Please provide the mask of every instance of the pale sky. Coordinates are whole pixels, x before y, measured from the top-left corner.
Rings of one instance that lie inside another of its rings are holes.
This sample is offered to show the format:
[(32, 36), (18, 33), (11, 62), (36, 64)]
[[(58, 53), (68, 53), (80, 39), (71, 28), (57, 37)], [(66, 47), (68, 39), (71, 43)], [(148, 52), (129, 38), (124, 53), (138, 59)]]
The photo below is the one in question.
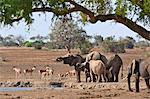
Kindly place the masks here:
[[(33, 15), (34, 21), (30, 28), (30, 29), (28, 32), (28, 27), (22, 20), (19, 24), (15, 23), (13, 27), (6, 26), (4, 27), (0, 27), (0, 35), (5, 36), (11, 34), (16, 35), (14, 36), (21, 35), (25, 38), (28, 39), (33, 36), (35, 36), (39, 34), (45, 36), (49, 34), (50, 32), (51, 27), (51, 23), (52, 13), (45, 13), (47, 14), (42, 13), (40, 16), (39, 13), (34, 13)], [(86, 31), (88, 35), (102, 35), (104, 37), (113, 36), (113, 35), (117, 38), (121, 37), (130, 36), (137, 40), (136, 36), (137, 34), (125, 26), (121, 24), (113, 22), (114, 21), (105, 22), (101, 22), (99, 21), (95, 24), (88, 23), (86, 26), (83, 27)], [(150, 30), (150, 28), (145, 28), (148, 30)]]

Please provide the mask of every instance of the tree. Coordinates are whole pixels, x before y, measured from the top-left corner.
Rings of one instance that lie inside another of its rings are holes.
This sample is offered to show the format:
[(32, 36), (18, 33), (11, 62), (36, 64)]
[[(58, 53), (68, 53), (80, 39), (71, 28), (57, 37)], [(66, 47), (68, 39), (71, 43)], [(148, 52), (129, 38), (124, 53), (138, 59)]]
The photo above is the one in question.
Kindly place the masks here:
[(0, 35), (0, 46), (3, 46), (4, 42), (4, 38)]
[[(44, 36), (46, 37), (39, 35), (35, 36), (34, 36), (30, 38), (30, 40), (34, 40), (33, 45), (32, 46), (36, 49), (43, 49), (41, 48), (45, 45), (44, 40), (47, 40), (48, 38), (48, 36)], [(31, 44), (29, 41), (29, 46)]]
[(20, 45), (18, 46), (22, 46), (25, 41), (23, 37), (21, 35), (16, 37), (15, 36), (16, 42)]
[(133, 49), (136, 41), (131, 37), (130, 36), (126, 36), (126, 38), (125, 38), (120, 42), (123, 42), (125, 46), (125, 48)]
[(5, 37), (3, 37), (3, 42), (2, 40), (3, 46), (19, 46), (18, 41), (17, 43), (16, 39), (14, 35), (9, 35)]
[(29, 24), (33, 22), (32, 15), (33, 12), (52, 12), (56, 16), (69, 14), (73, 12), (80, 12), (80, 14), (84, 22), (86, 21), (90, 22), (94, 24), (98, 21), (104, 22), (108, 20), (114, 20), (119, 23), (123, 24), (143, 37), (149, 40), (150, 40), (150, 31), (143, 27), (137, 24), (139, 22), (143, 24), (145, 26), (150, 26), (150, 9), (149, 4), (150, 6), (150, 0), (1, 0), (0, 3), (0, 22), (5, 25), (10, 24), (11, 24), (16, 21), (18, 22), (19, 20), (24, 19), (27, 24)]
[(95, 46), (97, 46), (102, 45), (100, 44), (104, 41), (102, 36), (100, 35), (96, 35), (95, 37), (94, 35), (94, 40)]
[(101, 46), (103, 51), (108, 52), (122, 53), (124, 53), (125, 52), (124, 43), (121, 42), (114, 39), (114, 36), (108, 36), (110, 37), (106, 37), (102, 43)]
[(39, 41), (43, 41), (48, 39), (48, 36), (44, 36), (38, 35), (36, 36), (34, 36), (30, 38), (30, 40)]
[(60, 19), (57, 19), (52, 27), (52, 29), (50, 35), (50, 39), (53, 44), (51, 45), (56, 46), (53, 48), (64, 48), (68, 49), (68, 52), (70, 48), (74, 48), (76, 47), (81, 48), (82, 46), (80, 45), (88, 41), (89, 36), (85, 33), (87, 32), (83, 30), (82, 27), (79, 27), (76, 22), (65, 17), (61, 17)]

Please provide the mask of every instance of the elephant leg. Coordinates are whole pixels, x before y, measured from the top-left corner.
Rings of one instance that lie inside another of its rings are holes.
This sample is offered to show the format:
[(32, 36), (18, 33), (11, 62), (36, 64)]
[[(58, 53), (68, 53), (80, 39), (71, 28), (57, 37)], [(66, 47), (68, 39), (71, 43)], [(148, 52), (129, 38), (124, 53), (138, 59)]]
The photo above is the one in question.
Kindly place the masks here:
[(146, 87), (147, 85), (148, 92), (150, 92), (150, 89), (149, 78), (147, 79), (145, 79)]
[(115, 77), (114, 82), (118, 82), (118, 74), (115, 74)]
[[(108, 83), (109, 82), (111, 81), (111, 76), (110, 78), (108, 73), (106, 73), (106, 78)], [(112, 75), (112, 74), (111, 73), (111, 75)], [(105, 82), (106, 82), (106, 81), (105, 80)]]
[(93, 82), (96, 82), (96, 76), (92, 71), (93, 78)]
[(110, 77), (110, 82), (114, 82), (114, 75), (113, 73), (111, 79)]
[(106, 75), (103, 74), (104, 81), (107, 82), (107, 80)]
[(86, 75), (86, 83), (88, 78)]
[(94, 75), (91, 69), (90, 68), (90, 72), (91, 82), (95, 82), (94, 81), (93, 77)]
[(115, 76), (112, 70), (111, 71), (112, 77), (110, 79), (111, 82), (114, 82), (114, 76)]
[(108, 82), (109, 81), (107, 73), (104, 73), (103, 76), (105, 82)]
[(136, 92), (139, 92), (139, 75), (140, 74), (136, 73), (136, 83), (135, 81), (136, 88)]
[(81, 82), (80, 77), (80, 71), (76, 70), (76, 74), (77, 82)]
[(128, 87), (129, 91), (133, 92), (133, 90), (131, 88), (130, 79), (132, 75), (129, 73), (127, 79), (128, 77)]
[(97, 82), (96, 80), (97, 83), (100, 82), (101, 78), (101, 75), (97, 75)]
[(88, 78), (90, 78), (87, 74), (86, 76), (86, 82), (88, 82)]
[(89, 82), (91, 82), (91, 77), (89, 77)]
[(98, 82), (102, 82), (102, 76), (101, 75), (99, 76), (98, 74), (97, 78)]

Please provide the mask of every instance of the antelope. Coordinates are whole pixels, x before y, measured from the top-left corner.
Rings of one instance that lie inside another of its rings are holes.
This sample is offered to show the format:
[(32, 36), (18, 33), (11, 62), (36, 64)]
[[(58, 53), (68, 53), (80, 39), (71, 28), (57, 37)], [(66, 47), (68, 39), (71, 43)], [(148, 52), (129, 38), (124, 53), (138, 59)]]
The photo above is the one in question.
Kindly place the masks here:
[(39, 72), (41, 76), (41, 78), (43, 78), (50, 75), (53, 75), (54, 70), (52, 69), (49, 68), (51, 67), (46, 67), (46, 69), (44, 70), (39, 70)]
[(71, 71), (66, 72), (65, 76), (69, 75), (67, 76), (70, 76), (68, 77), (75, 76), (76, 73), (75, 70), (71, 70)]
[(13, 70), (15, 71), (15, 77), (18, 78), (18, 77), (21, 73), (21, 69), (19, 68), (15, 68), (17, 67), (13, 66)]
[(34, 66), (30, 69), (26, 69), (23, 71), (24, 75), (25, 75), (29, 73), (30, 73), (30, 76), (32, 76), (32, 72), (36, 69), (36, 66)]
[(61, 80), (62, 77), (66, 77), (66, 74), (57, 73), (59, 74), (57, 74), (58, 76), (58, 80)]
[(49, 75), (53, 75), (54, 71), (51, 67), (51, 70), (50, 67), (46, 67), (46, 71), (48, 74)]

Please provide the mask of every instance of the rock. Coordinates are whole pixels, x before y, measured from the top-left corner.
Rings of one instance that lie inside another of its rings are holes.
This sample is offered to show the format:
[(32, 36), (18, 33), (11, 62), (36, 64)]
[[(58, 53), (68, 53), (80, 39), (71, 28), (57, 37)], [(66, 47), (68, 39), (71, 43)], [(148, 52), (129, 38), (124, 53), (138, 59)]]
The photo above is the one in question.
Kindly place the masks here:
[(22, 83), (20, 81), (18, 82), (16, 82), (13, 86), (13, 87), (17, 87)]
[(92, 83), (90, 84), (88, 84), (87, 89), (92, 89), (96, 88), (96, 84)]
[(83, 83), (79, 83), (79, 85), (78, 83), (76, 87), (79, 89), (85, 89), (86, 87)]
[(62, 87), (63, 86), (62, 83), (56, 82), (52, 82), (49, 84), (50, 86), (55, 88), (56, 87)]

